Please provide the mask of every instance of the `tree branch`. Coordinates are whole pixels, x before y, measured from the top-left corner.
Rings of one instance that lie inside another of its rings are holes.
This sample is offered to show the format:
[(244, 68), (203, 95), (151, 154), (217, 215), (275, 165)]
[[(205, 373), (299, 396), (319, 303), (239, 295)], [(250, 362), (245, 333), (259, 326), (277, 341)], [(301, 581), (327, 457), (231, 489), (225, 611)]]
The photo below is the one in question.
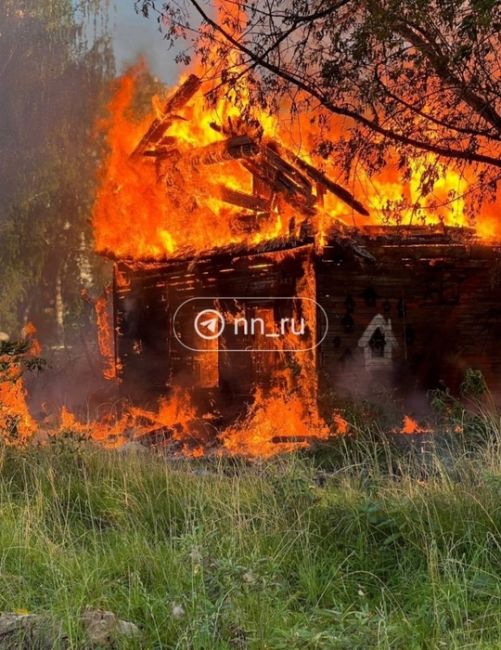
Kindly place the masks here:
[(501, 159), (476, 152), (445, 147), (422, 141), (416, 139), (383, 127), (355, 111), (344, 107), (337, 106), (316, 89), (308, 84), (298, 79), (291, 74), (261, 57), (236, 39), (208, 15), (196, 0), (188, 0), (206, 23), (219, 33), (238, 50), (244, 53), (259, 66), (264, 68), (318, 100), (320, 104), (335, 114), (350, 118), (382, 136), (399, 143), (436, 154), (436, 155), (459, 160), (482, 163), (501, 168)]
[(497, 131), (501, 133), (501, 117), (490, 103), (477, 95), (472, 91), (453, 73), (448, 64), (447, 58), (438, 53), (437, 48), (424, 40), (418, 35), (402, 21), (395, 21), (395, 28), (398, 33), (410, 42), (420, 51), (425, 55), (437, 74), (441, 79), (453, 84), (456, 87), (459, 97), (472, 108), (486, 121), (496, 128)]

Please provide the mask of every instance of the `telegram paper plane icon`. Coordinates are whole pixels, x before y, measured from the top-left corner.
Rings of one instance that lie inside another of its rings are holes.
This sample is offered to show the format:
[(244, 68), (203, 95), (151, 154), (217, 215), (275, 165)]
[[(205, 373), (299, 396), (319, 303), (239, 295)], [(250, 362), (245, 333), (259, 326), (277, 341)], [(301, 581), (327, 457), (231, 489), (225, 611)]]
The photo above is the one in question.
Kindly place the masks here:
[(221, 336), (225, 328), (225, 320), (221, 313), (212, 309), (208, 309), (200, 312), (195, 319), (195, 330), (198, 336), (206, 340), (213, 340)]

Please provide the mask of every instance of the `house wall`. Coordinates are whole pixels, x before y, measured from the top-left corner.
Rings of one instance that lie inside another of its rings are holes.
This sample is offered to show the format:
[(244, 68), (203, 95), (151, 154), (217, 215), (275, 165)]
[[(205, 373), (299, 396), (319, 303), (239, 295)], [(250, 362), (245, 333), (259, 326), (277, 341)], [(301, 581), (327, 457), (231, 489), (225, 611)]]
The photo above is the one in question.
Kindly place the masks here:
[[(325, 249), (323, 256), (317, 261), (317, 297), (328, 313), (330, 324), (328, 336), (318, 352), (322, 391), (333, 391), (342, 396), (372, 395), (396, 388), (400, 394), (407, 395), (442, 386), (457, 392), (467, 368), (481, 370), (495, 395), (501, 394), (501, 259), (498, 250), (480, 246), (372, 245), (368, 243), (365, 248), (375, 259), (370, 261), (333, 244)], [(359, 345), (370, 324), (379, 314), (390, 327), (396, 342), (385, 348), (385, 362), (371, 357), (370, 350)]]
[[(234, 348), (230, 336), (226, 334), (220, 342), (208, 343), (209, 352), (192, 352), (183, 347), (173, 336), (173, 317), (179, 305), (190, 298), (218, 297), (222, 300), (216, 305), (210, 300), (203, 304), (203, 308), (215, 306), (230, 313), (236, 310), (232, 296), (247, 296), (246, 306), (257, 314), (266, 312), (274, 318), (292, 315), (286, 302), (275, 299), (295, 296), (308, 264), (312, 264), (312, 246), (303, 246), (291, 252), (262, 253), (251, 256), (220, 255), (205, 259), (198, 259), (196, 263), (182, 262), (167, 264), (129, 264), (125, 262), (116, 262), (114, 301), (117, 364), (122, 396), (143, 403), (152, 402), (167, 393), (171, 386), (186, 386), (198, 393), (200, 400), (213, 410), (219, 408), (227, 412), (239, 411), (250, 399), (255, 384), (267, 386), (273, 373), (284, 364), (280, 354), (272, 352), (249, 353), (245, 352), (226, 352), (223, 348)], [(179, 327), (183, 341), (189, 345), (193, 342), (193, 313), (183, 309), (184, 320)], [(269, 301), (256, 300), (253, 307), (252, 298), (269, 297)], [(256, 340), (255, 347), (260, 348), (260, 341)]]
[[(284, 364), (283, 356), (272, 352), (248, 353), (223, 351), (234, 346), (228, 336), (205, 353), (189, 352), (177, 342), (172, 333), (172, 316), (179, 305), (190, 297), (222, 297), (220, 307), (232, 312), (231, 296), (248, 296), (247, 307), (274, 319), (284, 316), (284, 303), (276, 299), (310, 292), (328, 313), (329, 327), (327, 336), (310, 361), (317, 364), (321, 392), (332, 392), (337, 396), (372, 396), (394, 389), (402, 395), (423, 394), (427, 389), (446, 386), (456, 392), (468, 368), (481, 370), (495, 396), (501, 395), (501, 257), (498, 250), (486, 246), (386, 244), (368, 241), (365, 255), (345, 244), (331, 243), (317, 256), (310, 244), (287, 252), (262, 253), (250, 256), (220, 255), (195, 261), (144, 265), (116, 264), (114, 294), (117, 361), (122, 395), (142, 404), (167, 394), (169, 387), (182, 385), (196, 390), (208, 409), (235, 415), (250, 401), (254, 385), (267, 386)], [(383, 354), (376, 355), (358, 344), (371, 339), (367, 329), (374, 322), (384, 329), (386, 343)], [(185, 341), (189, 342), (192, 329), (189, 313), (181, 327)], [(251, 301), (267, 295), (269, 302)]]

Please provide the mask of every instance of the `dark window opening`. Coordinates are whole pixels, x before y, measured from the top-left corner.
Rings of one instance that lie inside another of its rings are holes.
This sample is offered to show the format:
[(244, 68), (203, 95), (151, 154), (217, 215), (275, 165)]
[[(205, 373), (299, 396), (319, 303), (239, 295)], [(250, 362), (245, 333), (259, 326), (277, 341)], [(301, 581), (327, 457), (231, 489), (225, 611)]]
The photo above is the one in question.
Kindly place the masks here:
[(373, 358), (379, 357), (384, 357), (384, 352), (386, 344), (385, 334), (382, 332), (380, 328), (377, 328), (372, 335), (369, 341), (369, 344)]

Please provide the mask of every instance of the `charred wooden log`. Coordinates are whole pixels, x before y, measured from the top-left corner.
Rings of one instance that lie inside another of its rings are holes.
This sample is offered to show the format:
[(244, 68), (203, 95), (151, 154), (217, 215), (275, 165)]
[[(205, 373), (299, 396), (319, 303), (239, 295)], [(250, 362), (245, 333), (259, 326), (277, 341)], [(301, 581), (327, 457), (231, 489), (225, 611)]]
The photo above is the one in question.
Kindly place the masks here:
[(210, 122), (209, 125), (213, 130), (219, 133), (225, 133), (226, 130), (225, 130), (223, 126), (218, 124), (214, 122)]
[(253, 178), (258, 180), (262, 186), (266, 186), (272, 194), (275, 194), (286, 191), (287, 188), (276, 179), (276, 173), (271, 168), (267, 167), (261, 157), (254, 160), (246, 160), (242, 163), (245, 169), (246, 169), (252, 174)]
[(224, 141), (212, 143), (203, 147), (193, 148), (186, 157), (192, 166), (196, 167), (204, 165), (210, 165), (232, 160), (252, 158), (256, 156), (259, 152), (259, 145), (253, 140), (247, 136), (234, 136)]
[(167, 101), (163, 110), (163, 117), (154, 120), (136, 148), (132, 153), (132, 157), (140, 156), (149, 148), (153, 147), (160, 142), (163, 137), (166, 130), (172, 123), (176, 119), (173, 113), (181, 108), (190, 100), (200, 87), (202, 82), (196, 75), (191, 74), (186, 80)]
[(315, 216), (316, 212), (314, 201), (316, 199), (309, 200), (305, 197), (298, 193), (285, 192), (281, 194), (284, 200), (297, 210), (304, 215), (311, 217)]
[(141, 154), (147, 157), (163, 157), (174, 149), (177, 143), (177, 138), (169, 136), (164, 136), (166, 137), (162, 137), (157, 146), (153, 148), (146, 148)]
[(264, 149), (264, 158), (267, 164), (275, 170), (281, 177), (281, 182), (288, 185), (291, 191), (298, 192), (306, 196), (311, 195), (312, 185), (310, 181), (294, 167), (281, 157), (270, 145), (266, 145)]
[(220, 195), (223, 201), (227, 202), (233, 205), (257, 212), (263, 212), (269, 210), (269, 201), (257, 195), (252, 195), (220, 185), (219, 187)]
[(199, 89), (202, 83), (201, 79), (194, 74), (190, 74), (187, 79), (183, 82), (171, 97), (167, 99), (167, 101), (163, 111), (165, 115), (174, 113), (185, 106), (187, 103)]
[(262, 150), (261, 154), (256, 160), (246, 161), (244, 165), (262, 185), (268, 186), (273, 193), (278, 194), (288, 203), (301, 212), (312, 217), (315, 213), (315, 205), (316, 199), (312, 191), (312, 184), (309, 179), (289, 163), (276, 151), (274, 146), (267, 144)]
[(271, 203), (273, 198), (273, 191), (269, 184), (265, 182), (256, 176), (252, 174), (252, 190), (253, 194), (264, 198)]
[(290, 154), (296, 164), (314, 181), (322, 185), (333, 194), (355, 210), (355, 211), (364, 216), (369, 216), (369, 213), (363, 205), (347, 190), (327, 177), (326, 175), (316, 169), (308, 163), (294, 154), (290, 152)]
[(233, 217), (230, 224), (231, 232), (236, 235), (247, 234), (257, 232), (263, 227), (263, 222), (266, 218), (266, 213), (255, 212), (252, 214), (240, 214)]
[(174, 147), (159, 146), (155, 149), (149, 149), (143, 152), (142, 156), (163, 160), (168, 159), (179, 160), (182, 156), (178, 149)]
[(172, 136), (165, 136), (160, 140), (159, 144), (160, 146), (171, 147), (177, 144), (177, 138)]
[(280, 195), (285, 201), (303, 213), (311, 216), (315, 214), (314, 203), (315, 205), (315, 198), (311, 192), (305, 191), (305, 188), (299, 185), (288, 175), (279, 170), (277, 165), (273, 164), (276, 160), (272, 163), (263, 156), (259, 156), (256, 160), (248, 160), (243, 163), (246, 169), (263, 184), (267, 185), (273, 193)]
[(289, 167), (294, 171), (294, 179), (300, 179), (304, 185), (304, 177), (294, 165), (300, 168), (306, 175), (310, 179), (317, 185), (317, 195), (321, 201), (324, 191), (328, 190), (342, 200), (359, 213), (365, 216), (369, 216), (368, 212), (362, 204), (347, 190), (330, 179), (323, 173), (286, 148), (273, 141), (266, 146), (266, 151), (267, 157), (272, 159), (272, 164), (278, 160), (283, 161), (285, 155), (292, 163)]

